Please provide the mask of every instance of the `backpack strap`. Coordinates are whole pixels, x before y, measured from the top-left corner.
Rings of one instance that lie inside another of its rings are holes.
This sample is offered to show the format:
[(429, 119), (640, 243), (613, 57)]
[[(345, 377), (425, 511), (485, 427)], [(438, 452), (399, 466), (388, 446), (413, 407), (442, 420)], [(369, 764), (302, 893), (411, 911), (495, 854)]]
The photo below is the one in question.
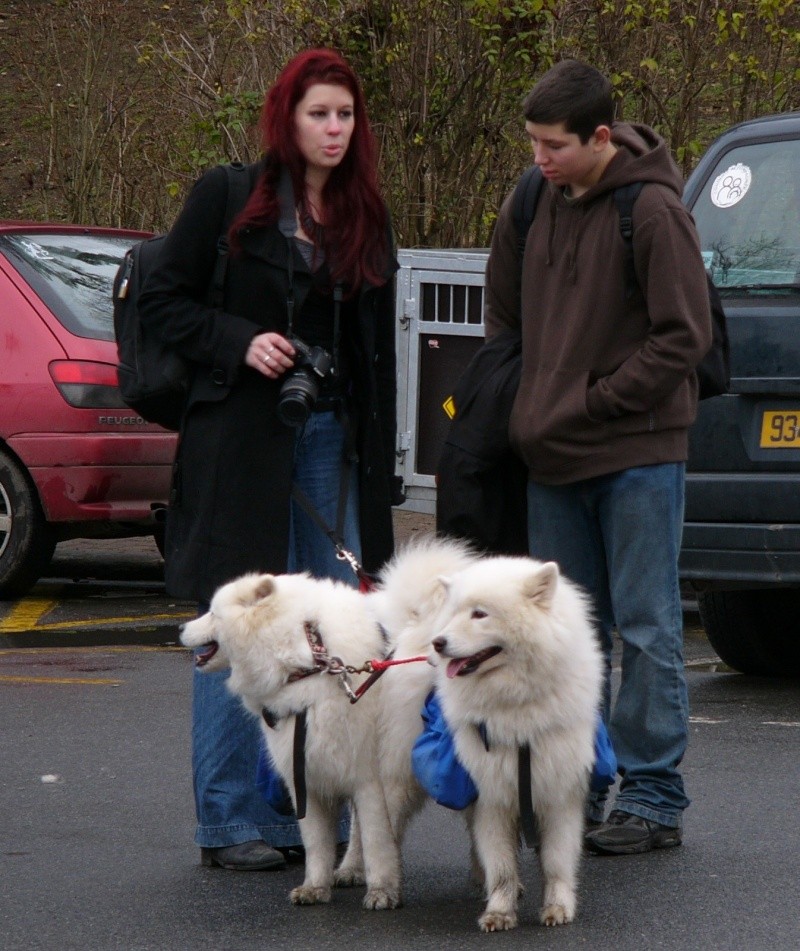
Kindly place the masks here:
[(222, 308), (224, 304), (224, 287), (229, 255), (228, 231), (235, 216), (244, 208), (253, 186), (255, 178), (254, 171), (256, 166), (246, 166), (239, 161), (224, 165), (227, 176), (227, 197), (221, 232), (217, 241), (217, 255), (210, 285), (209, 302), (214, 307)]
[(624, 247), (625, 295), (627, 300), (632, 296), (637, 285), (633, 248), (633, 224), (632, 217), (634, 204), (643, 187), (643, 182), (633, 182), (614, 190), (613, 197), (618, 212), (620, 233), (623, 240)]
[[(519, 264), (521, 269), (527, 236), (534, 218), (544, 179), (539, 166), (533, 165), (526, 169), (515, 188), (512, 200), (512, 211), (517, 243)], [(614, 190), (613, 197), (618, 212), (620, 232), (624, 244), (625, 294), (626, 298), (631, 298), (637, 285), (633, 249), (633, 206), (643, 187), (643, 182), (633, 182)]]
[[(279, 209), (278, 229), (287, 242), (287, 261), (288, 291), (286, 303), (287, 321), (287, 335), (291, 336), (293, 332), (294, 304), (294, 286), (293, 282), (294, 274), (294, 237), (297, 230), (297, 223), (294, 190), (291, 175), (287, 167), (283, 165), (278, 183), (277, 194)], [(337, 332), (335, 326), (335, 338)], [(338, 309), (336, 315), (338, 320)]]
[(519, 262), (521, 266), (528, 232), (533, 221), (543, 183), (543, 176), (540, 169), (537, 165), (532, 165), (526, 169), (520, 178), (514, 191), (512, 201), (513, 219), (517, 241)]

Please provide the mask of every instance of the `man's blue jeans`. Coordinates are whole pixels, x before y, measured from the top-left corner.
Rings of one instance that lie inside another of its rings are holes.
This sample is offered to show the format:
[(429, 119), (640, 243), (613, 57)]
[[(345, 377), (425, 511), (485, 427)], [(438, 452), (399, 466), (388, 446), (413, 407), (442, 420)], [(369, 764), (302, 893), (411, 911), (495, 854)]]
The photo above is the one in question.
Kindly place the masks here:
[[(227, 672), (211, 673), (195, 672), (193, 688), (193, 768), (197, 826), (195, 841), (201, 847), (222, 847), (260, 839), (278, 848), (302, 843), (296, 819), (275, 813), (255, 786), (256, 770), (262, 740), (261, 725), (226, 688)], [(333, 412), (312, 413), (304, 427), (298, 431), (295, 453), (294, 480), (305, 492), (316, 510), (330, 526), (335, 528), (344, 448), (344, 429)], [(332, 542), (296, 503), (292, 502), (288, 571), (307, 571), (318, 577), (335, 577), (355, 585), (355, 576), (349, 564), (337, 559)], [(347, 548), (360, 560), (361, 554), (358, 521), (357, 468), (352, 466), (343, 536)], [(343, 822), (339, 831), (340, 842), (348, 838), (347, 822)]]
[[(680, 826), (682, 812), (689, 804), (678, 768), (686, 748), (688, 736), (688, 698), (684, 672), (682, 612), (677, 568), (683, 521), (685, 471), (682, 463), (638, 467), (567, 485), (528, 484), (528, 521), (530, 554), (537, 559), (557, 561), (563, 574), (585, 588), (593, 597), (600, 639), (606, 662), (604, 714), (619, 763), (620, 785), (614, 808), (673, 827)], [(610, 684), (612, 631), (615, 625), (622, 641), (621, 685), (612, 708)], [(589, 802), (588, 817), (602, 820), (605, 796), (599, 794)]]

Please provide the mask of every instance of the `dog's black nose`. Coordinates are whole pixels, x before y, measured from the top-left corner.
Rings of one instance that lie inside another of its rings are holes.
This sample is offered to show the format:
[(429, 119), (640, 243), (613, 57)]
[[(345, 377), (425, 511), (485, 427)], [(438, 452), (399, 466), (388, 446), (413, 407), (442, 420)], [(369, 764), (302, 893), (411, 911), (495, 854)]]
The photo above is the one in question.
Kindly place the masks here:
[(432, 645), (435, 651), (441, 654), (444, 650), (446, 646), (446, 638), (442, 636), (438, 636), (432, 641)]

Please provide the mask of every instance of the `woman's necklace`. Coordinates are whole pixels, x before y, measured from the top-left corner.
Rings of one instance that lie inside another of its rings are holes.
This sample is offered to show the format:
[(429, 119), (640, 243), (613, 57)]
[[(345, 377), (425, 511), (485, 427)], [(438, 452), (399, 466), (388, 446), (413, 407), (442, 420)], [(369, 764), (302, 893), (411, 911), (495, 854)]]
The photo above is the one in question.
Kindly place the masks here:
[(322, 247), (323, 243), (324, 227), (313, 217), (310, 206), (305, 195), (302, 196), (298, 209), (298, 215), (301, 226), (306, 235), (316, 247)]

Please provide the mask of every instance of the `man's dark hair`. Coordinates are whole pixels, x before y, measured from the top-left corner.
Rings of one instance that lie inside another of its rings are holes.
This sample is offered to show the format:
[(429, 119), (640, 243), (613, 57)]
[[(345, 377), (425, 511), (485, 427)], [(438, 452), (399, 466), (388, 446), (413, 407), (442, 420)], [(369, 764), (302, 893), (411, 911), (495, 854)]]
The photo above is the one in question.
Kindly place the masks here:
[(566, 132), (578, 135), (581, 142), (585, 144), (599, 125), (611, 125), (614, 118), (614, 103), (612, 86), (609, 80), (594, 67), (573, 59), (567, 59), (557, 63), (544, 74), (524, 100), (523, 110), (526, 121), (549, 125), (563, 123)]

